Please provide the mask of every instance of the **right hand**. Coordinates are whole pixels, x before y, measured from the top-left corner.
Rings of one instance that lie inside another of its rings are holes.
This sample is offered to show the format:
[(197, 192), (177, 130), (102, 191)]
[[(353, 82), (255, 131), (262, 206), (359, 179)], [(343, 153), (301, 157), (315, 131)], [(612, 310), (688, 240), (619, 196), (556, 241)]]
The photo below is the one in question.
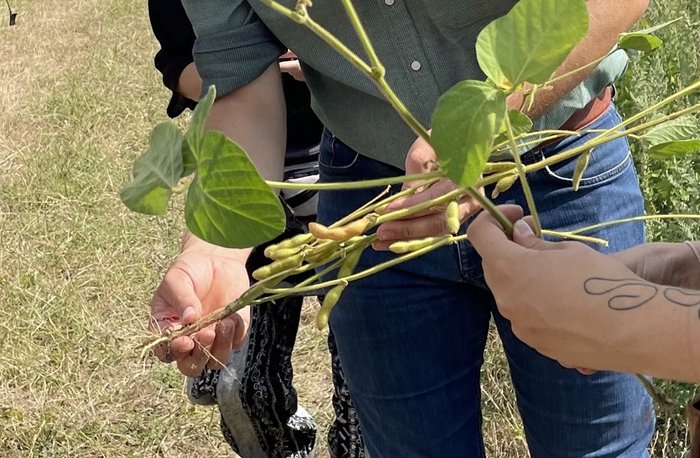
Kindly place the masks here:
[[(151, 304), (150, 330), (159, 333), (167, 329), (177, 329), (189, 324), (210, 313), (225, 306), (234, 300), (250, 286), (245, 267), (247, 252), (217, 247), (191, 236), (166, 274), (156, 291)], [(157, 357), (167, 363), (175, 360), (179, 369), (185, 376), (195, 377), (200, 375), (205, 366), (219, 368), (228, 361), (230, 350), (241, 346), (245, 337), (249, 311), (245, 309), (190, 336), (178, 337), (171, 342), (169, 347), (159, 346), (154, 351)]]

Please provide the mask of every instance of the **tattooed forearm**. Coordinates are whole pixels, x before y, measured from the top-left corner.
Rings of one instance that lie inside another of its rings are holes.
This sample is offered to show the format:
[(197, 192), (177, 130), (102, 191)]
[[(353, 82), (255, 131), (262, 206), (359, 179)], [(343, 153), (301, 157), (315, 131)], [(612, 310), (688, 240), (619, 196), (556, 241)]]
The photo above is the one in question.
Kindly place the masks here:
[(584, 290), (588, 295), (604, 296), (611, 295), (608, 298), (608, 306), (614, 310), (629, 310), (638, 308), (644, 305), (657, 296), (659, 289), (657, 286), (639, 279), (609, 279), (597, 277), (587, 279), (584, 283)]
[(637, 278), (619, 279), (593, 277), (586, 280), (583, 285), (585, 292), (590, 295), (607, 297), (608, 307), (613, 310), (632, 310), (643, 306), (658, 297), (673, 305), (688, 307), (700, 306), (700, 291), (687, 290), (673, 287), (663, 287)]

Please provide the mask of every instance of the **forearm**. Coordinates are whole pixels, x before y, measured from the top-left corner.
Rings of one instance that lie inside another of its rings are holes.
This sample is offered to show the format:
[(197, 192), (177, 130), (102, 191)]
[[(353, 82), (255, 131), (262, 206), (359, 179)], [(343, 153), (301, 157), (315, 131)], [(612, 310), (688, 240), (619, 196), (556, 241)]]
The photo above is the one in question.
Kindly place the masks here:
[(684, 290), (673, 287), (663, 287), (638, 279), (589, 278), (584, 284), (584, 290), (588, 298), (587, 303), (596, 303), (602, 309), (600, 318), (604, 323), (617, 322), (614, 333), (609, 340), (611, 346), (600, 350), (609, 354), (612, 361), (611, 366), (602, 368), (650, 375), (660, 378), (700, 383), (700, 318), (697, 313), (700, 303), (700, 291)]
[[(670, 243), (656, 242), (637, 246), (621, 252), (615, 253), (610, 256), (621, 262), (641, 277), (656, 284), (700, 290), (700, 262), (691, 247), (683, 243)], [(700, 253), (700, 242), (690, 242), (697, 249)]]
[[(245, 150), (259, 172), (265, 179), (280, 181), (283, 174), (286, 131), (284, 98), (278, 65), (275, 63), (256, 79), (249, 84), (222, 97), (215, 102), (207, 120), (206, 129), (222, 132), (233, 140)], [(245, 260), (250, 253), (251, 249), (240, 250), (215, 247), (186, 232), (183, 238), (182, 251), (189, 249), (206, 250), (214, 250), (219, 254)]]
[[(560, 68), (556, 71), (554, 76), (563, 75), (582, 67), (606, 55), (614, 46), (620, 33), (627, 31), (642, 16), (648, 5), (648, 0), (634, 0), (610, 2), (609, 0), (586, 0), (589, 17), (589, 27), (587, 35), (571, 52)], [(525, 112), (532, 118), (536, 119), (545, 113), (559, 100), (581, 83), (594, 69), (594, 67), (573, 74), (556, 82), (550, 89), (538, 91), (534, 99), (534, 105)], [(515, 109), (520, 107), (522, 100), (522, 94), (516, 93), (509, 97), (508, 103), (510, 108)]]

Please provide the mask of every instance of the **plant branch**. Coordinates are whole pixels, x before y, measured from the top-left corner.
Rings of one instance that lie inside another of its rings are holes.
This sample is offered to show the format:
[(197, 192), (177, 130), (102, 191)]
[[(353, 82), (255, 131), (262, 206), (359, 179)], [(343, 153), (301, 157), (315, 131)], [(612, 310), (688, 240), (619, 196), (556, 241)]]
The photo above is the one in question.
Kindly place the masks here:
[(377, 179), (352, 182), (322, 183), (295, 183), (271, 181), (265, 181), (272, 188), (277, 189), (300, 190), (338, 190), (359, 189), (398, 184), (410, 181), (421, 180), (429, 180), (438, 177), (445, 177), (444, 173), (440, 171), (433, 171), (424, 173), (399, 176)]
[(624, 223), (642, 221), (648, 221), (668, 219), (700, 219), (700, 214), (665, 214), (663, 215), (646, 215), (615, 220), (595, 224), (569, 231), (568, 234), (574, 235), (593, 231), (605, 227)]
[(508, 116), (505, 116), (505, 122), (512, 155), (515, 162), (522, 189), (532, 217), (535, 233), (539, 237), (541, 237), (542, 229), (534, 198), (527, 178), (525, 169), (522, 163), (516, 142), (511, 122)]

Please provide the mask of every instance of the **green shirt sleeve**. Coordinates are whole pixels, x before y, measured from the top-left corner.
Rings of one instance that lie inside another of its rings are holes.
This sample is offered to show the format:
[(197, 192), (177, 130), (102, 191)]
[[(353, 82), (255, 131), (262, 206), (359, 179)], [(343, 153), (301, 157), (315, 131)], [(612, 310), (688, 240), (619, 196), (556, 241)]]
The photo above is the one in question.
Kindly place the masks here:
[(204, 95), (211, 84), (215, 86), (219, 97), (227, 94), (253, 81), (283, 54), (287, 49), (265, 26), (245, 0), (182, 0), (197, 37), (193, 50), (194, 61), (203, 80), (202, 91)]

